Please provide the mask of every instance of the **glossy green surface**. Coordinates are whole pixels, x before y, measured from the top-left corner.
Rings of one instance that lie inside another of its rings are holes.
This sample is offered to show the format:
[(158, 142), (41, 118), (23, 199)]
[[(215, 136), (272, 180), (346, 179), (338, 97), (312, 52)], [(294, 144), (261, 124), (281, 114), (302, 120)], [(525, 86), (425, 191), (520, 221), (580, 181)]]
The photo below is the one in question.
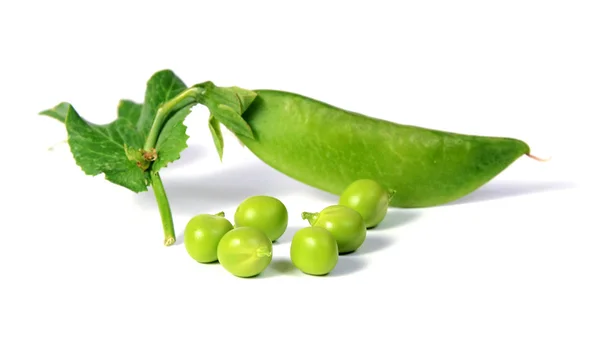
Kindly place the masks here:
[(264, 233), (257, 229), (249, 227), (240, 227), (232, 230), (225, 234), (219, 243), (217, 250), (217, 254), (219, 262), (227, 271), (236, 276), (241, 277), (252, 277), (261, 273), (270, 263), (272, 259), (273, 250), (271, 241)]
[(246, 198), (238, 207), (234, 215), (234, 223), (236, 227), (252, 227), (258, 229), (267, 235), (272, 242), (280, 238), (284, 233), (288, 224), (288, 212), (284, 204), (276, 198), (269, 196), (259, 195)]
[(184, 230), (184, 245), (188, 254), (196, 261), (202, 263), (208, 263), (217, 261), (217, 248), (220, 241), (226, 233), (233, 229), (233, 225), (225, 218), (223, 212), (215, 215), (207, 214), (196, 215), (189, 220)]
[(375, 181), (370, 179), (362, 179), (354, 182), (347, 187), (341, 195), (338, 204), (351, 208), (360, 213), (365, 221), (367, 228), (372, 228), (378, 225), (386, 216), (391, 196), (390, 192)]
[(338, 248), (336, 240), (332, 234), (326, 229), (319, 227), (307, 227), (299, 230), (295, 233), (290, 246), (290, 258), (295, 267), (304, 273), (312, 275), (325, 275), (331, 272), (337, 264), (338, 260)]
[(374, 179), (384, 187), (397, 191), (389, 205), (397, 207), (421, 207), (438, 205), (455, 200), (475, 190), (493, 178), (521, 156), (529, 152), (528, 144), (516, 139), (465, 135), (399, 124), (348, 111), (293, 93), (269, 90), (256, 90), (258, 95), (243, 115), (254, 132), (255, 140), (239, 135), (240, 139), (256, 156), (275, 169), (305, 184), (339, 195), (353, 182), (359, 179)]
[(347, 207), (339, 205), (333, 205), (325, 208), (318, 213), (302, 212), (302, 218), (308, 220), (311, 226), (324, 228), (330, 232), (334, 237), (338, 245), (338, 253), (343, 254), (350, 253), (357, 250), (363, 243), (366, 238), (366, 226), (364, 220), (360, 214), (356, 211)]

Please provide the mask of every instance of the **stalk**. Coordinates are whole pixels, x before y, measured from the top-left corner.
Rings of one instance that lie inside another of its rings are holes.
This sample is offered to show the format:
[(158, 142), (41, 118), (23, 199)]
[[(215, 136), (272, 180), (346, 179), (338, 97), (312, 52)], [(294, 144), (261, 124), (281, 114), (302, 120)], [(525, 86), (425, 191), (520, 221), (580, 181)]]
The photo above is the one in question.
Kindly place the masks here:
[[(148, 152), (155, 148), (158, 137), (165, 123), (170, 116), (172, 111), (179, 109), (183, 105), (189, 104), (191, 102), (195, 102), (198, 95), (201, 95), (204, 90), (198, 87), (194, 87), (185, 90), (181, 93), (165, 103), (158, 109), (156, 117), (153, 122), (151, 129), (144, 145), (144, 150)], [(189, 101), (190, 97), (193, 101)]]
[[(155, 153), (156, 142), (163, 127), (169, 117), (173, 115), (172, 112), (178, 110), (186, 105), (194, 102), (197, 96), (203, 92), (202, 88), (194, 87), (185, 90), (181, 93), (163, 104), (157, 111), (156, 117), (153, 122), (150, 132), (145, 142), (143, 150), (151, 155)], [(171, 210), (167, 195), (159, 173), (149, 170), (152, 185), (161, 218), (164, 234), (164, 246), (170, 246), (176, 242), (175, 232)], [(194, 100), (190, 102), (190, 98)]]
[(317, 219), (319, 215), (319, 212), (303, 212), (302, 211), (301, 216), (303, 220), (308, 220), (309, 224), (312, 226), (315, 222)]
[(167, 195), (164, 188), (162, 181), (158, 172), (154, 172), (150, 171), (151, 182), (156, 199), (162, 222), (163, 229), (164, 233), (164, 245), (169, 246), (175, 243), (176, 240), (174, 226), (170, 206)]
[[(242, 132), (247, 132), (252, 135), (251, 129), (240, 115), (255, 98), (256, 94), (253, 92), (234, 87), (230, 88), (219, 88), (210, 82), (205, 82), (186, 89), (171, 99), (163, 103), (158, 109), (150, 130), (143, 147), (143, 156), (146, 162), (154, 162), (159, 156), (156, 151), (156, 143), (165, 124), (178, 110), (198, 103), (205, 104), (216, 118), (227, 127)], [(158, 172), (153, 172), (150, 165), (150, 177), (161, 217), (165, 237), (164, 244), (168, 247), (176, 242), (172, 215), (168, 199), (162, 181)], [(225, 216), (221, 212), (216, 216)]]

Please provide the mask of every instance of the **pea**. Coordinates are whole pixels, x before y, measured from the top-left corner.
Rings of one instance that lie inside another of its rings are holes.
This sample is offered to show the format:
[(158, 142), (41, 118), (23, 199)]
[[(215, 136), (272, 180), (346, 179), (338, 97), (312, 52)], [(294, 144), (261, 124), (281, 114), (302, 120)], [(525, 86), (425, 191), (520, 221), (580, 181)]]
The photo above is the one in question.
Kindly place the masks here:
[(270, 263), (272, 259), (272, 243), (264, 233), (257, 229), (249, 227), (239, 227), (230, 231), (223, 236), (218, 245), (217, 252), (218, 260), (223, 267), (232, 274), (239, 277), (252, 277), (261, 273)]
[(489, 181), (523, 155), (531, 156), (528, 144), (518, 139), (461, 134), (396, 123), (353, 112), (295, 93), (273, 90), (252, 90), (257, 95), (242, 116), (253, 131), (253, 138), (237, 133), (239, 140), (257, 157), (276, 170), (300, 182), (339, 196), (350, 183), (357, 179), (374, 179), (387, 189), (394, 189), (397, 193), (390, 202), (390, 206), (408, 208), (434, 206), (453, 201), (474, 191)]
[(184, 229), (184, 245), (188, 254), (196, 261), (202, 263), (208, 263), (217, 261), (217, 248), (220, 240), (226, 233), (233, 229), (233, 225), (224, 216), (224, 212), (213, 215), (209, 214), (200, 214), (191, 218)]
[(320, 227), (307, 227), (299, 230), (294, 234), (290, 248), (290, 258), (295, 267), (304, 273), (311, 275), (325, 275), (331, 272), (337, 264), (338, 260), (338, 249), (336, 240), (328, 230)]
[(317, 213), (305, 212), (302, 213), (302, 218), (309, 221), (311, 226), (324, 228), (330, 232), (334, 237), (338, 245), (338, 250), (340, 254), (350, 253), (358, 249), (363, 243), (366, 238), (366, 227), (365, 222), (360, 213), (348, 207), (340, 205), (332, 205), (325, 208), (321, 211)]
[(288, 212), (286, 206), (278, 199), (270, 196), (260, 195), (247, 197), (238, 207), (234, 215), (234, 222), (236, 227), (250, 227), (258, 229), (267, 235), (268, 238), (273, 242), (280, 238), (284, 233), (288, 224)]
[(361, 179), (355, 181), (348, 186), (341, 195), (338, 204), (354, 209), (361, 214), (365, 222), (367, 228), (373, 228), (379, 224), (385, 217), (387, 213), (390, 200), (394, 195), (395, 191), (389, 191), (376, 181), (369, 179)]

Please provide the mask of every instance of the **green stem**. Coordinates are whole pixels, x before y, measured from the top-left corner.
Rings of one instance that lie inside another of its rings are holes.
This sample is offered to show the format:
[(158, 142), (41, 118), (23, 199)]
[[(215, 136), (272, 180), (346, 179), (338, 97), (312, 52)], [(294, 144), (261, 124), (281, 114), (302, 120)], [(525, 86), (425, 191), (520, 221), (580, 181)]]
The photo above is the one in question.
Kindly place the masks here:
[[(158, 109), (150, 131), (144, 145), (144, 150), (149, 152), (155, 148), (159, 135), (168, 118), (173, 115), (172, 112), (180, 109), (189, 104), (195, 103), (199, 97), (205, 92), (201, 87), (194, 87), (185, 90), (178, 95), (161, 105)], [(161, 218), (164, 234), (164, 246), (172, 246), (176, 240), (172, 215), (169, 202), (162, 181), (158, 172), (150, 171), (151, 182), (155, 195)], [(189, 102), (190, 98), (194, 101)]]
[(318, 217), (319, 213), (317, 212), (302, 212), (301, 216), (303, 220), (308, 220), (309, 224), (312, 226)]
[(180, 109), (183, 104), (189, 104), (190, 102), (184, 100), (192, 99), (196, 101), (198, 96), (204, 92), (204, 89), (197, 87), (193, 87), (185, 90), (159, 107), (148, 136), (144, 145), (144, 150), (149, 151), (154, 148), (155, 148), (158, 137), (166, 121), (171, 114), (172, 111)]
[(154, 172), (150, 171), (150, 174), (152, 185), (158, 206), (162, 222), (164, 233), (164, 245), (169, 246), (175, 243), (176, 239), (174, 231), (174, 227), (171, 210), (165, 190), (162, 181), (158, 172)]
[[(156, 154), (156, 144), (160, 134), (167, 120), (173, 116), (175, 112), (199, 103), (206, 104), (208, 93), (213, 90), (212, 104), (234, 104), (228, 107), (234, 112), (240, 109), (245, 110), (257, 94), (237, 88), (223, 89), (219, 90), (210, 82), (205, 82), (186, 89), (174, 97), (162, 104), (158, 109), (150, 130), (143, 147), (144, 157), (149, 162), (154, 161), (161, 156)], [(165, 237), (164, 244), (167, 246), (174, 244), (176, 240), (174, 232), (174, 228), (171, 210), (165, 190), (159, 174), (150, 170), (151, 183), (154, 191), (162, 222)], [(250, 128), (242, 119), (243, 123), (241, 129), (245, 127)], [(215, 214), (218, 216), (225, 217), (223, 212)], [(236, 126), (233, 122), (225, 125)], [(221, 96), (224, 92), (229, 93)], [(147, 152), (149, 156), (145, 156)]]

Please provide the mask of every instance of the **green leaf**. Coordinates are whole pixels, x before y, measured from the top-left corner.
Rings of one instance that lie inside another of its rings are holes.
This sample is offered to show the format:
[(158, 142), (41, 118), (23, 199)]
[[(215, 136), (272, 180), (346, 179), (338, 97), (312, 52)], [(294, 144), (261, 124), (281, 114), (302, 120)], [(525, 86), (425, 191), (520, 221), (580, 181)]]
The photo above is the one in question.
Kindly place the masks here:
[(240, 114), (244, 112), (250, 105), (253, 102), (257, 95), (256, 92), (234, 86), (232, 87), (227, 88), (236, 94), (240, 101)]
[(120, 131), (121, 123), (130, 124), (127, 119), (118, 119), (109, 125), (93, 125), (82, 118), (70, 104), (65, 117), (65, 122), (69, 138), (68, 142), (75, 161), (86, 174), (93, 176), (104, 173), (107, 180), (136, 192), (147, 191), (149, 176), (137, 166), (135, 161), (130, 160), (125, 151), (127, 147), (124, 142), (129, 136), (128, 134), (122, 135)]
[(252, 129), (242, 117), (228, 106), (226, 105), (218, 105), (218, 110), (214, 115), (216, 119), (224, 125), (235, 134), (240, 134), (247, 137), (252, 139), (254, 138)]
[(165, 123), (156, 143), (157, 159), (152, 166), (152, 171), (157, 172), (162, 168), (167, 166), (171, 162), (178, 160), (182, 151), (188, 146), (187, 141), (189, 137), (186, 133), (187, 127), (183, 124), (184, 120), (191, 111), (192, 106), (190, 105), (180, 109)]
[(256, 96), (256, 92), (235, 87), (230, 87), (224, 88), (215, 86), (212, 82), (206, 82), (194, 86), (203, 89), (203, 94), (197, 97), (198, 101), (209, 109), (212, 116), (234, 133), (253, 139), (254, 139), (253, 131), (246, 121), (243, 119), (242, 114), (252, 102)]
[(184, 82), (170, 70), (163, 70), (155, 73), (147, 82), (144, 102), (139, 119), (136, 124), (137, 129), (144, 138), (145, 139), (148, 135), (155, 119), (158, 110), (163, 103), (173, 98), (187, 88)]
[(120, 100), (118, 107), (118, 118), (110, 124), (98, 125), (90, 123), (80, 116), (70, 104), (63, 102), (51, 109), (40, 113), (66, 123), (69, 138), (69, 143), (76, 162), (86, 174), (95, 175), (103, 173), (108, 180), (137, 192), (147, 190), (150, 175), (146, 171), (151, 168), (151, 172), (156, 172), (180, 158), (180, 154), (187, 146), (188, 138), (184, 121), (191, 111), (192, 106), (198, 103), (204, 104), (210, 111), (209, 126), (215, 146), (222, 161), (224, 145), (220, 124), (222, 124), (238, 136), (254, 138), (253, 131), (241, 115), (257, 97), (255, 92), (237, 87), (217, 87), (211, 82), (200, 83), (187, 90), (185, 83), (170, 70), (163, 70), (155, 73), (147, 82), (144, 103), (140, 104), (130, 100)]
[(136, 125), (141, 115), (142, 105), (129, 100), (120, 100), (118, 107), (118, 118), (116, 122), (116, 128), (124, 143), (130, 146), (142, 149), (144, 142), (144, 137), (137, 129)]
[(59, 121), (64, 123), (65, 121), (68, 109), (71, 105), (70, 104), (65, 102), (62, 102), (50, 109), (45, 110), (39, 113), (41, 115), (45, 115), (53, 118), (58, 120)]
[(211, 114), (208, 121), (209, 128), (213, 138), (214, 144), (217, 150), (220, 160), (222, 161), (223, 156), (224, 142), (220, 126), (220, 122)]
[(100, 125), (91, 123), (82, 118), (69, 103), (63, 102), (52, 108), (39, 113), (56, 119), (66, 124), (69, 144), (76, 162), (87, 175), (96, 175), (104, 173), (107, 180), (127, 188), (135, 192), (146, 191), (149, 184), (150, 176), (147, 171), (150, 167), (155, 172), (180, 158), (180, 154), (187, 146), (186, 126), (182, 123), (191, 110), (191, 104), (182, 107), (176, 106), (169, 113), (164, 124), (158, 126), (159, 137), (154, 149), (143, 150), (148, 134), (157, 117), (157, 113), (162, 105), (186, 89), (185, 84), (171, 70), (164, 70), (155, 73), (147, 82), (144, 103), (140, 104), (130, 100), (120, 100), (118, 106), (118, 119), (108, 124)]
[[(97, 131), (120, 144), (125, 144), (137, 148), (142, 148), (144, 139), (136, 129), (135, 124), (139, 118), (141, 111), (141, 104), (128, 100), (120, 100), (118, 108), (118, 118), (113, 123), (102, 125), (94, 125)], [(45, 115), (56, 119), (65, 123), (69, 109), (73, 108), (71, 104), (63, 102), (50, 109), (40, 112), (41, 115)]]
[(119, 101), (118, 108), (118, 117), (124, 119), (128, 120), (132, 125), (136, 126), (141, 115), (142, 111), (142, 104), (137, 103), (133, 101), (124, 99)]

